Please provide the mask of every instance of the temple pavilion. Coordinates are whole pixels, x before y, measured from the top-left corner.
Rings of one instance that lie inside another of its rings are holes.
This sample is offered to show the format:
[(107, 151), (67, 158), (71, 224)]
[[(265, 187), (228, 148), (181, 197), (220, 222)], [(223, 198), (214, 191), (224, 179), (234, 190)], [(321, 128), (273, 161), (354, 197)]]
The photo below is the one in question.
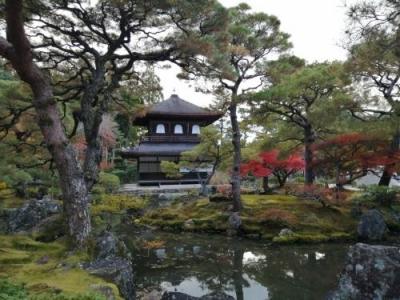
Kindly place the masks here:
[(144, 114), (134, 119), (133, 125), (147, 127), (147, 134), (141, 137), (139, 144), (131, 148), (125, 149), (121, 152), (122, 156), (126, 158), (133, 158), (137, 160), (138, 178), (138, 184), (142, 185), (198, 183), (208, 175), (205, 170), (190, 171), (183, 169), (180, 170), (182, 175), (179, 179), (167, 178), (161, 170), (160, 164), (163, 160), (178, 162), (182, 152), (190, 150), (200, 142), (200, 133), (203, 127), (213, 123), (221, 117), (223, 113), (207, 110), (182, 99), (177, 94), (172, 94), (171, 97), (146, 109)]

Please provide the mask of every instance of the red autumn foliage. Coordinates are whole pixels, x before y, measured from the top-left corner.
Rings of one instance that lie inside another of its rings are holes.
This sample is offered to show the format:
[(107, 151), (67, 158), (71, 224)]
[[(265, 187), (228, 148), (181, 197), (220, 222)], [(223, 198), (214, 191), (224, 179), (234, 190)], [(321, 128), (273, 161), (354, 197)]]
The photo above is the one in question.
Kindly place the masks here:
[(387, 141), (376, 137), (358, 133), (350, 133), (337, 136), (331, 139), (322, 142), (315, 145), (313, 149), (314, 157), (313, 165), (315, 170), (321, 175), (335, 177), (337, 186), (349, 183), (358, 178), (364, 176), (369, 170), (375, 170), (381, 166), (392, 164), (395, 169), (399, 167), (400, 152), (392, 153), (388, 153), (387, 146)]
[(257, 177), (265, 177), (273, 175), (277, 178), (280, 188), (285, 184), (288, 177), (292, 174), (299, 171), (304, 169), (304, 161), (302, 157), (297, 154), (293, 154), (288, 157), (284, 159), (279, 159), (279, 150), (274, 149), (274, 150), (263, 152), (258, 155), (258, 159), (251, 160), (247, 163), (241, 165), (241, 175), (244, 176), (248, 175), (250, 173)]

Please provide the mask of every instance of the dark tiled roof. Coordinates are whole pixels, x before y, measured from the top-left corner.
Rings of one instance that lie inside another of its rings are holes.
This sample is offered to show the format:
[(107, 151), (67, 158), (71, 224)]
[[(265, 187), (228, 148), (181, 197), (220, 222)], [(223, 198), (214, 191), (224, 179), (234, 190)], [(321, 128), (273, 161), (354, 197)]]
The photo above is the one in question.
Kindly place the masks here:
[(197, 114), (201, 115), (202, 114), (208, 114), (213, 113), (205, 109), (195, 105), (182, 99), (176, 94), (172, 94), (171, 97), (155, 105), (150, 109), (148, 113), (153, 114), (178, 114), (182, 115), (186, 114), (190, 115)]
[(220, 118), (224, 114), (217, 111), (212, 111), (208, 110), (186, 101), (182, 99), (176, 94), (172, 94), (171, 97), (161, 102), (154, 105), (148, 109), (145, 115), (136, 117), (133, 124), (139, 125), (143, 125), (147, 124), (148, 120), (153, 119), (189, 119), (200, 120), (204, 121), (204, 125), (210, 124)]
[(136, 157), (140, 155), (178, 155), (183, 152), (193, 149), (196, 144), (194, 143), (143, 143), (139, 145), (128, 149), (121, 150), (121, 155), (124, 157)]

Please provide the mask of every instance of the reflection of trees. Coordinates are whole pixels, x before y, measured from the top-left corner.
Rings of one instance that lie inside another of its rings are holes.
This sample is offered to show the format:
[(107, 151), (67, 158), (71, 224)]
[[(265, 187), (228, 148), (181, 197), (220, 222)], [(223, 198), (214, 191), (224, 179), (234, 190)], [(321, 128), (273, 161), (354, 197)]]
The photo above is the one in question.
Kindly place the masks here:
[[(145, 257), (133, 259), (136, 266), (136, 278), (138, 283), (146, 286), (157, 287), (163, 282), (171, 282), (175, 287), (190, 277), (194, 277), (200, 284), (202, 288), (207, 289), (211, 292), (234, 292), (238, 300), (244, 300), (244, 288), (250, 286), (243, 276), (244, 273), (268, 289), (271, 299), (323, 299), (327, 292), (336, 285), (336, 276), (342, 268), (346, 247), (332, 244), (328, 245), (294, 246), (267, 248), (248, 242), (228, 242), (224, 239), (208, 239), (206, 235), (198, 239), (185, 236), (185, 239), (178, 240), (173, 243), (167, 241), (166, 254), (166, 259), (158, 260), (153, 252), (149, 258)], [(267, 259), (256, 262), (243, 264), (244, 251), (250, 251), (257, 255), (265, 255)], [(317, 259), (315, 253), (318, 252), (326, 254), (323, 258)], [(201, 246), (197, 254), (193, 249), (194, 245)]]
[[(245, 272), (253, 276), (255, 280), (268, 288), (271, 299), (323, 299), (328, 291), (336, 285), (336, 277), (343, 265), (346, 249), (342, 245), (316, 245), (304, 247), (289, 246), (276, 248), (262, 252), (267, 255), (267, 259), (254, 267), (250, 266), (244, 268)], [(326, 255), (317, 261), (316, 255), (317, 251)]]
[(166, 248), (166, 258), (161, 260), (152, 252), (149, 258), (144, 254), (136, 261), (137, 279), (138, 283), (148, 286), (159, 286), (161, 282), (170, 282), (172, 285), (177, 286), (186, 279), (190, 277), (195, 277), (200, 283), (202, 287), (214, 292), (224, 292), (236, 290), (235, 282), (243, 284), (241, 278), (241, 272), (233, 272), (234, 264), (241, 269), (241, 263), (243, 255), (243, 250), (233, 251), (227, 249), (226, 245), (222, 246), (214, 245), (210, 248), (207, 246), (202, 246), (198, 254), (194, 253), (192, 245), (179, 245), (181, 249), (177, 252), (175, 247)]
[[(244, 250), (240, 248), (238, 248), (234, 250), (233, 264), (233, 280), (235, 289), (236, 297), (237, 300), (242, 300), (244, 299), (243, 290), (243, 284), (245, 281), (243, 278), (243, 256)], [(249, 284), (246, 281), (247, 285)]]

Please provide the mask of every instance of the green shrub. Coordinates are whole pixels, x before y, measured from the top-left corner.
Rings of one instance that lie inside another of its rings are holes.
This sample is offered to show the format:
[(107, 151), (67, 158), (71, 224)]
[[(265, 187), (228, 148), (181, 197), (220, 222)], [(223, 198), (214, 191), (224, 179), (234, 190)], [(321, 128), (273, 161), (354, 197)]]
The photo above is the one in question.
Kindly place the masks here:
[(74, 295), (57, 292), (53, 292), (35, 293), (28, 293), (24, 286), (12, 283), (6, 279), (0, 279), (0, 300), (103, 300), (107, 299), (104, 296), (91, 292), (80, 294), (76, 294)]
[(137, 169), (136, 165), (128, 164), (126, 164), (120, 168), (115, 168), (111, 173), (119, 177), (121, 183), (128, 183), (135, 182), (137, 179)]
[(26, 292), (25, 288), (21, 285), (17, 285), (12, 283), (7, 280), (3, 279), (0, 279), (0, 299), (3, 300), (28, 300), (27, 292)]
[(366, 192), (360, 197), (366, 199), (364, 200), (369, 201), (385, 206), (391, 206), (395, 200), (396, 198), (397, 193), (399, 192), (398, 189), (390, 188), (385, 186), (381, 186), (373, 185), (368, 187), (366, 191)]
[(126, 172), (124, 171), (126, 170), (118, 169), (113, 169), (110, 173), (116, 176), (120, 179), (120, 182), (124, 182)]
[(99, 177), (99, 181), (98, 185), (99, 185), (104, 188), (107, 193), (112, 193), (118, 190), (120, 186), (120, 180), (118, 176), (109, 173), (101, 172), (100, 171)]

